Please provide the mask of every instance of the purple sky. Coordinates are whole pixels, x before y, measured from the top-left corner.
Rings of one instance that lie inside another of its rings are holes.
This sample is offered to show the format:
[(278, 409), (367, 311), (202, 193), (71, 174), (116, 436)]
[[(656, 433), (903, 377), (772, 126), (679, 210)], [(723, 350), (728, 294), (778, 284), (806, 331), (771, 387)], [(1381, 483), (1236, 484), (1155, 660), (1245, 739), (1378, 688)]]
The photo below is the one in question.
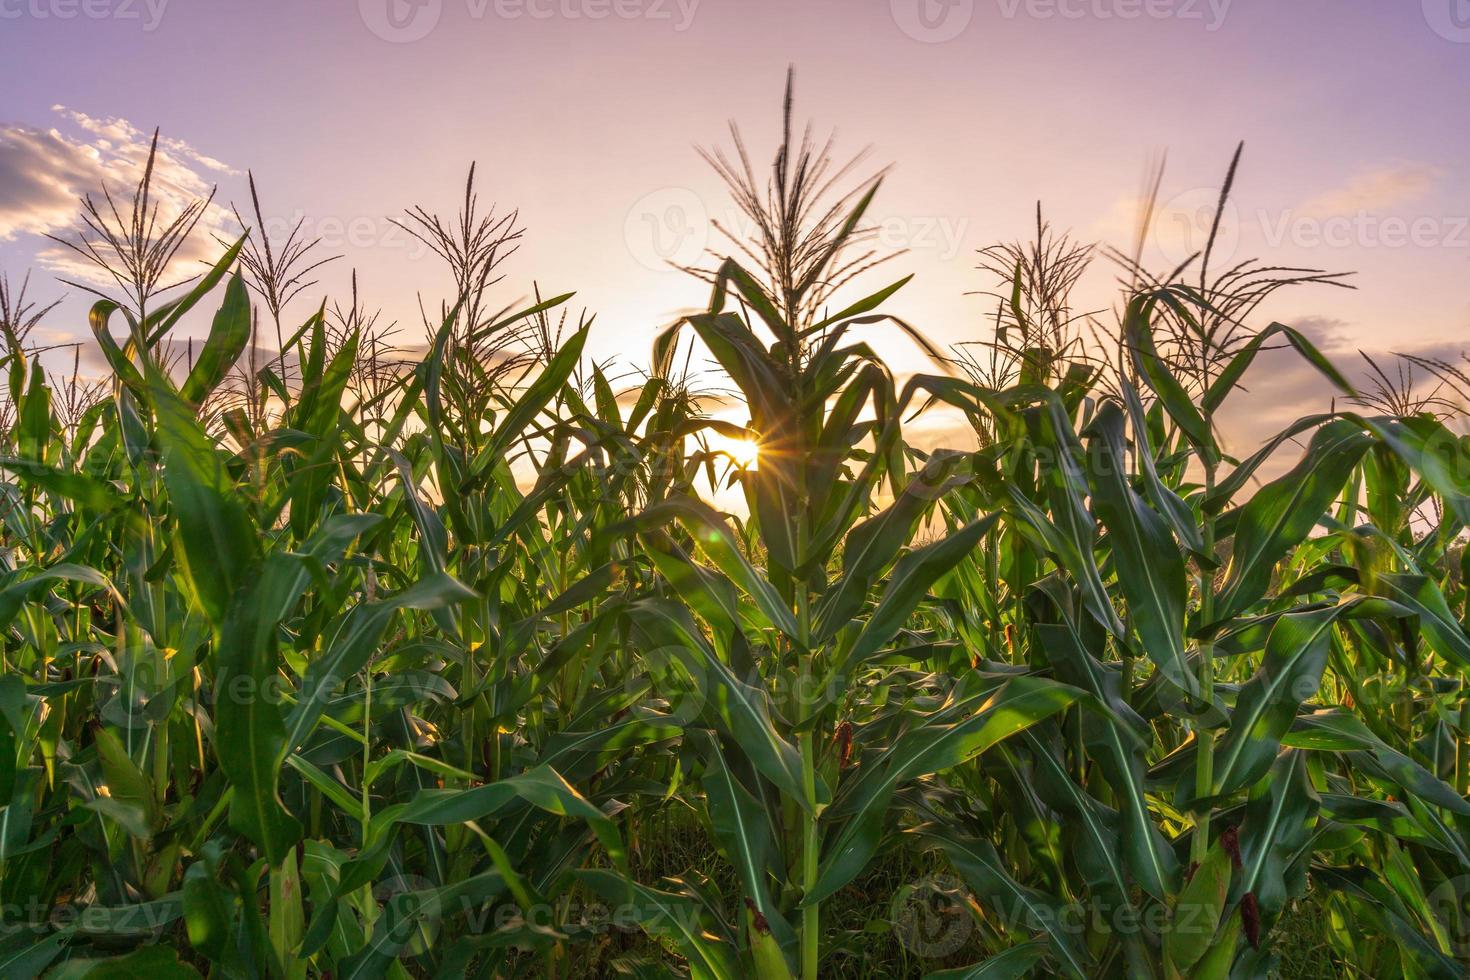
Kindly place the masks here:
[[(447, 288), (440, 268), (385, 222), (410, 203), (451, 212), (470, 161), (478, 160), (483, 200), (519, 208), (528, 233), (500, 288), (507, 303), (532, 291), (579, 291), (575, 303), (597, 313), (592, 352), (642, 362), (654, 330), (704, 298), (704, 287), (658, 263), (699, 252), (705, 217), (726, 218), (730, 205), (692, 146), (725, 142), (725, 119), (740, 120), (759, 163), (769, 160), (785, 66), (797, 65), (798, 114), (837, 130), (839, 153), (872, 145), (872, 162), (896, 164), (874, 208), (885, 244), (910, 248), (883, 275), (918, 273), (893, 310), (946, 343), (981, 337), (987, 303), (965, 293), (991, 285), (974, 267), (976, 248), (1027, 235), (1037, 198), (1054, 224), (1084, 238), (1126, 245), (1147, 161), (1166, 150), (1165, 213), (1149, 248), (1154, 266), (1187, 248), (1191, 223), (1218, 185), (1237, 139), (1247, 140), (1229, 240), (1236, 257), (1359, 272), (1356, 292), (1312, 288), (1280, 299), (1262, 315), (1305, 325), (1348, 357), (1355, 348), (1461, 350), (1470, 310), (1470, 0), (562, 0), (234, 0), (0, 0), (0, 267), (15, 277), (31, 267), (38, 298), (62, 294), (48, 280), (59, 259), (39, 233), (66, 228), (73, 198), (104, 178), (121, 187), (154, 125), (172, 140), (164, 176), (180, 195), (217, 183), (220, 203), (243, 202), (243, 170), (255, 170), (268, 214), (279, 224), (299, 217), (345, 256), (298, 305), (301, 316), (357, 267), (367, 302), (416, 330), (416, 292), (436, 300)], [(1259, 421), (1292, 414), (1315, 389), (1286, 370), (1257, 380), (1250, 412)], [(85, 304), (75, 291), (46, 324), (52, 340), (83, 333)], [(1099, 261), (1083, 301), (1108, 307), (1113, 270)], [(920, 362), (896, 340), (884, 347), (900, 369)]]

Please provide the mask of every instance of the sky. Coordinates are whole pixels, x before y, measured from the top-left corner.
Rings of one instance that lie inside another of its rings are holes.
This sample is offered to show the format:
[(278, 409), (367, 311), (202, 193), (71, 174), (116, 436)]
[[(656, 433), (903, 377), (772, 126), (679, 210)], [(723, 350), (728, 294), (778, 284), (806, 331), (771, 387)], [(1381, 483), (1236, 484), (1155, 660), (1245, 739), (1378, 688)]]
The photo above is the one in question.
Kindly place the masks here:
[[(1039, 200), (1050, 223), (1082, 240), (1128, 247), (1150, 161), (1168, 160), (1145, 260), (1156, 269), (1197, 249), (1236, 142), (1246, 143), (1220, 256), (1354, 273), (1355, 291), (1307, 287), (1277, 297), (1258, 316), (1298, 325), (1349, 364), (1359, 349), (1460, 356), (1470, 318), (1470, 0), (484, 0), (233, 0), (0, 0), (0, 270), (17, 280), (30, 270), (32, 297), (61, 300), (39, 335), (55, 344), (85, 336), (86, 295), (53, 279), (86, 274), (46, 237), (72, 228), (80, 194), (129, 187), (154, 127), (161, 129), (160, 189), (177, 200), (218, 191), (187, 258), (203, 258), (236, 228), (228, 208), (246, 203), (245, 171), (257, 178), (269, 230), (279, 233), (299, 220), (326, 252), (343, 254), (292, 307), (300, 320), (357, 271), (364, 301), (418, 339), (418, 296), (435, 305), (449, 287), (439, 262), (388, 221), (413, 204), (448, 215), (458, 206), (468, 165), (476, 161), (482, 204), (517, 211), (526, 234), (496, 290), (500, 301), (574, 290), (573, 307), (597, 314), (589, 352), (640, 365), (657, 330), (706, 299), (707, 287), (667, 265), (720, 245), (708, 222), (731, 220), (729, 197), (694, 148), (729, 145), (728, 120), (737, 120), (758, 165), (774, 150), (786, 66), (795, 65), (798, 116), (835, 135), (838, 157), (868, 149), (869, 170), (893, 164), (873, 208), (880, 248), (908, 251), (874, 271), (871, 286), (914, 273), (889, 307), (942, 345), (982, 339), (993, 279), (976, 268), (978, 248), (1029, 236)], [(1309, 373), (1278, 357), (1257, 372), (1235, 428), (1242, 451), (1325, 395)], [(1118, 269), (1099, 257), (1081, 288), (1078, 305), (1108, 312)], [(925, 366), (914, 348), (881, 330), (871, 337), (900, 372)]]

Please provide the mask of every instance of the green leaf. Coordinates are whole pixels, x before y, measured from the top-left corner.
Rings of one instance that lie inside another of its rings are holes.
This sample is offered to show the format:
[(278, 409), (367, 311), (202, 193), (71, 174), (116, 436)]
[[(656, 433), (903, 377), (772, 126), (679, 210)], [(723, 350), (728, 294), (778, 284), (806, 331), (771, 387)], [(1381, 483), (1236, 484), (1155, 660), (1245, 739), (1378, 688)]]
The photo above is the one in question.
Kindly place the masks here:
[(861, 873), (879, 848), (885, 817), (896, 793), (905, 783), (928, 774), (957, 766), (1016, 733), (1067, 708), (1085, 695), (1076, 689), (1045, 679), (1022, 676), (955, 698), (923, 722), (904, 731), (879, 758), (865, 764), (836, 805), (833, 815), (845, 821), (824, 848), (818, 881), (802, 901), (805, 906), (824, 900)]
[(201, 953), (217, 962), (228, 958), (228, 946), (233, 932), (234, 908), (234, 895), (215, 880), (210, 864), (203, 860), (197, 860), (186, 869), (182, 889), (183, 913), (190, 944)]
[(409, 802), (394, 804), (374, 815), (368, 837), (369, 841), (376, 843), (384, 839), (388, 829), (399, 823), (440, 826), (478, 820), (497, 811), (515, 799), (521, 799), (549, 813), (584, 820), (597, 834), (613, 861), (621, 866), (626, 860), (620, 836), (610, 819), (565, 781), (556, 771), (544, 764), (517, 775), (471, 789), (427, 789), (418, 791)]
[(994, 846), (989, 841), (965, 836), (949, 830), (932, 827), (920, 831), (939, 845), (959, 874), (974, 891), (978, 900), (995, 911), (1002, 921), (1014, 923), (1018, 919), (1029, 929), (1041, 935), (1064, 975), (1087, 979), (1093, 975), (1091, 958), (1074, 933), (1066, 925), (1069, 919), (1061, 901), (1040, 891), (1021, 884), (1012, 877)]
[(1232, 875), (1232, 859), (1218, 841), (1209, 851), (1180, 892), (1173, 908), (1169, 924), (1163, 936), (1165, 955), (1176, 970), (1187, 971), (1197, 963), (1209, 949), (1217, 932), (1229, 889)]
[(256, 844), (273, 867), (283, 861), (302, 834), (302, 825), (284, 808), (278, 793), (279, 773), (288, 749), (280, 704), (281, 680), (278, 674), (278, 619), (268, 611), (281, 605), (275, 596), (293, 586), (297, 571), (295, 560), (281, 553), (267, 561), (258, 580), (245, 582), (234, 595), (219, 631), (214, 750), (231, 784), (230, 825)]
[(74, 501), (82, 507), (105, 513), (125, 504), (126, 500), (111, 484), (77, 471), (71, 471), (16, 457), (0, 457), (0, 469), (13, 474), (24, 483), (30, 483), (46, 491)]
[(1132, 903), (1128, 901), (1129, 883), (1121, 857), (1122, 844), (1117, 811), (1105, 806), (1075, 781), (1059, 751), (1060, 728), (1043, 723), (1018, 734), (1017, 739), (1025, 748), (1032, 764), (1023, 777), (1038, 797), (1065, 819), (1061, 826), (1062, 838), (1090, 887), (1120, 908), (1132, 910)]
[(1227, 733), (1215, 752), (1215, 794), (1227, 794), (1252, 784), (1268, 770), (1276, 756), (1283, 736), (1292, 726), (1301, 703), (1317, 694), (1331, 647), (1332, 633), (1336, 621), (1353, 607), (1351, 602), (1293, 613), (1278, 618), (1268, 636), (1262, 664), (1240, 691)]
[(1279, 756), (1268, 779), (1263, 779), (1253, 787), (1239, 832), (1239, 843), (1242, 863), (1232, 890), (1236, 896), (1249, 892), (1256, 896), (1265, 932), (1292, 897), (1299, 897), (1305, 890), (1306, 846), (1316, 828), (1320, 802), (1310, 777), (1305, 753), (1288, 749)]
[(18, 936), (20, 942), (13, 945), (8, 943), (0, 953), (0, 974), (7, 977), (26, 978), (39, 977), (63, 951), (70, 937), (66, 931), (58, 930), (31, 942), (31, 937), (23, 933)]
[(1439, 421), (1427, 414), (1390, 419), (1375, 418), (1371, 419), (1352, 414), (1344, 414), (1346, 418), (1360, 425), (1380, 439), (1433, 490), (1439, 494), (1447, 508), (1463, 523), (1470, 524), (1470, 447)]
[(1212, 566), (1215, 562), (1214, 556), (1204, 554), (1204, 543), (1193, 513), (1185, 502), (1160, 479), (1150, 444), (1145, 410), (1136, 390), (1125, 376), (1119, 382), (1131, 423), (1135, 450), (1134, 456), (1143, 479), (1145, 494), (1158, 512), (1164, 517), (1182, 544)]
[(1371, 764), (1374, 772), (1426, 802), (1449, 809), (1458, 814), (1470, 816), (1470, 803), (1452, 788), (1408, 756), (1387, 744), (1370, 730), (1361, 720), (1343, 711), (1320, 711), (1297, 717), (1291, 730), (1283, 739), (1283, 744), (1290, 747), (1322, 751), (1350, 753), (1349, 758), (1361, 764)]
[(222, 305), (215, 315), (210, 332), (180, 390), (181, 397), (187, 402), (197, 405), (222, 382), (249, 342), (252, 323), (250, 299), (242, 276), (236, 272), (226, 288)]
[(441, 573), (423, 579), (394, 595), (376, 602), (358, 605), (340, 619), (327, 641), (325, 652), (310, 662), (296, 705), (290, 715), (277, 765), (283, 764), (287, 753), (301, 745), (309, 736), (324, 711), (327, 699), (341, 684), (364, 668), (379, 649), (383, 633), (394, 614), (403, 609), (434, 609), (475, 598), (476, 594), (451, 576)]
[(1194, 446), (1206, 454), (1214, 454), (1213, 437), (1208, 425), (1191, 398), (1156, 349), (1151, 323), (1155, 307), (1161, 299), (1168, 299), (1167, 294), (1162, 292), (1140, 294), (1131, 299), (1126, 309), (1123, 322), (1124, 340), (1134, 367), (1157, 395), (1168, 413)]
[(166, 303), (147, 315), (147, 322), (140, 325), (146, 338), (146, 346), (150, 349), (191, 310), (206, 295), (214, 289), (234, 265), (248, 237), (248, 232), (241, 235), (204, 274), (193, 281), (186, 293)]
[(1172, 684), (1191, 695), (1200, 695), (1199, 682), (1189, 668), (1184, 651), (1183, 628), (1187, 589), (1184, 559), (1169, 532), (1167, 524), (1134, 491), (1128, 479), (1123, 428), (1125, 418), (1115, 402), (1104, 403), (1089, 428), (1089, 468), (1096, 512), (1109, 533), (1114, 565), (1144, 652)]
[(52, 427), (51, 396), (42, 363), (37, 359), (32, 365), (31, 379), (16, 409), (17, 417), (14, 424), (14, 434), (19, 454), (23, 459), (44, 463), (47, 457), (47, 450), (51, 441)]
[(1037, 624), (1037, 634), (1059, 680), (1088, 692), (1109, 711), (1083, 713), (1078, 720), (1089, 755), (1099, 763), (1115, 798), (1119, 800), (1128, 828), (1121, 841), (1132, 874), (1149, 894), (1161, 901), (1173, 891), (1178, 874), (1178, 860), (1154, 824), (1145, 791), (1144, 771), (1147, 725), (1125, 698), (1120, 672), (1098, 660), (1092, 651), (1102, 649), (1105, 642), (1095, 625), (1090, 631), (1074, 609), (1064, 585), (1057, 577), (1049, 577), (1037, 587), (1051, 597), (1062, 619), (1062, 625)]
[(1278, 322), (1274, 322), (1258, 333), (1236, 353), (1231, 358), (1224, 370), (1218, 375), (1200, 403), (1208, 411), (1216, 411), (1239, 383), (1241, 378), (1267, 342), (1280, 336), (1343, 394), (1349, 397), (1357, 396), (1357, 391), (1342, 373), (1299, 331)]
[(745, 557), (735, 536), (721, 515), (702, 501), (688, 497), (679, 497), (657, 503), (634, 521), (640, 527), (659, 526), (675, 519), (683, 524), (694, 539), (698, 548), (734, 583), (752, 599), (769, 624), (780, 630), (788, 638), (798, 638), (799, 630), (793, 614), (761, 572)]
[(158, 827), (160, 817), (151, 784), (148, 779), (129, 755), (126, 748), (113, 732), (102, 727), (95, 732), (94, 737), (98, 758), (108, 790), (108, 796), (117, 803), (136, 807), (143, 811), (148, 826), (154, 829)]
[(67, 562), (62, 562), (47, 568), (37, 570), (32, 566), (24, 568), (16, 574), (21, 577), (0, 589), (0, 628), (6, 628), (11, 624), (26, 602), (32, 601), (52, 583), (60, 581), (74, 581), (106, 590), (112, 600), (125, 610), (127, 605), (122, 595), (108, 578), (94, 568)]
[(849, 531), (842, 551), (842, 571), (818, 604), (815, 617), (814, 640), (819, 643), (828, 640), (858, 613), (874, 583), (911, 539), (914, 526), (951, 484), (947, 478), (957, 461), (949, 457), (936, 457), (908, 482), (894, 503)]
[(839, 677), (857, 668), (878, 653), (903, 627), (934, 584), (974, 550), (979, 541), (995, 525), (999, 515), (993, 514), (972, 522), (939, 540), (908, 552), (895, 565), (877, 607), (863, 625), (852, 648), (843, 660), (843, 669), (838, 672)]
[(154, 376), (149, 383), (158, 424), (157, 434), (163, 454), (163, 475), (178, 530), (177, 538), (187, 574), (213, 623), (222, 624), (232, 596), (248, 581), (260, 559), (259, 537), (244, 505), (242, 493), (228, 471), (226, 460), (195, 419), (193, 410), (175, 394), (161, 376)]
[(1302, 461), (1286, 475), (1258, 490), (1241, 510), (1235, 525), (1230, 561), (1214, 612), (1220, 620), (1243, 613), (1266, 592), (1275, 565), (1306, 537), (1339, 493), (1372, 440), (1350, 421), (1338, 420), (1323, 426), (1314, 435)]
[(643, 655), (676, 659), (684, 668), (694, 696), (703, 701), (703, 710), (717, 720), (723, 731), (739, 744), (752, 764), (771, 780), (789, 798), (810, 811), (820, 800), (809, 800), (804, 788), (800, 755), (795, 746), (780, 735), (772, 721), (768, 693), (739, 679), (717, 656), (686, 611), (669, 601), (649, 598), (634, 603), (628, 608), (635, 631), (644, 639)]
[(692, 977), (713, 980), (741, 980), (743, 975), (731, 945), (710, 934), (706, 927), (699, 903), (688, 897), (654, 889), (632, 882), (613, 872), (598, 870), (581, 870), (576, 872), (577, 879), (625, 916), (631, 916), (654, 938), (668, 940), (687, 961)]
[(1362, 911), (1378, 930), (1390, 936), (1406, 958), (1405, 966), (1411, 966), (1427, 980), (1466, 980), (1470, 971), (1437, 948), (1426, 935), (1425, 930), (1411, 918), (1409, 912), (1378, 877), (1373, 869), (1358, 867), (1346, 868), (1316, 867), (1311, 870), (1314, 885), (1323, 889), (1339, 892), (1352, 898), (1357, 909)]
[(1470, 673), (1470, 636), (1450, 609), (1442, 592), (1428, 576), (1384, 573), (1373, 577), (1374, 590), (1387, 598), (1417, 613), (1419, 627), (1432, 649), (1463, 673)]
[(110, 958), (80, 958), (68, 960), (49, 973), (48, 977), (63, 980), (188, 980), (200, 978), (199, 972), (192, 967), (179, 961), (175, 951), (164, 946), (148, 945), (121, 956)]
[(706, 739), (705, 770), (700, 782), (706, 796), (711, 827), (723, 851), (735, 870), (744, 894), (764, 918), (788, 959), (795, 957), (796, 935), (770, 897), (767, 886), (771, 859), (776, 850), (769, 817), (761, 803), (735, 776), (725, 759), (718, 737), (710, 736)]
[(1047, 955), (1047, 946), (1042, 943), (1029, 942), (1017, 945), (968, 967), (931, 972), (924, 975), (924, 980), (1017, 980), (1028, 975), (1036, 964)]
[[(510, 408), (497, 426), (493, 438), (479, 457), (479, 462), (501, 459), (513, 443), (522, 438), (526, 428), (546, 407), (566, 382), (579, 363), (590, 329), (589, 325), (575, 332), (553, 356), (544, 369)], [(565, 300), (569, 295), (549, 302), (555, 304)]]

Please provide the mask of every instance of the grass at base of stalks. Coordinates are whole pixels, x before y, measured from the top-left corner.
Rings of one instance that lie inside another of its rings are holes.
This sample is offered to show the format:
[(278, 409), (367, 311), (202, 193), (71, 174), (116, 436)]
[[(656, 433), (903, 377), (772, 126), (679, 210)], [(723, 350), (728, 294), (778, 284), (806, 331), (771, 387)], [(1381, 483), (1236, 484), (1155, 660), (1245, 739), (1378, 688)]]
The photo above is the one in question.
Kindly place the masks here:
[[(920, 978), (932, 972), (975, 963), (986, 955), (978, 928), (957, 927), (957, 939), (944, 942), (945, 956), (916, 952), (901, 932), (904, 890), (918, 884), (954, 882), (952, 873), (938, 855), (917, 853), (905, 847), (886, 850), (869, 870), (822, 907), (829, 935), (841, 936), (845, 952), (827, 961), (823, 976), (838, 980), (871, 980), (875, 978)], [(683, 813), (669, 813), (644, 822), (639, 841), (630, 854), (635, 879), (655, 886), (662, 877), (705, 874), (724, 895), (738, 894), (738, 886), (727, 862), (708, 848), (707, 839), (700, 827)], [(1310, 892), (1286, 913), (1273, 939), (1280, 955), (1280, 980), (1331, 980), (1344, 974), (1335, 954), (1326, 944), (1327, 912)], [(669, 954), (641, 932), (623, 933), (612, 931), (573, 949), (566, 980), (599, 980), (630, 975), (619, 969), (619, 961), (667, 962)], [(963, 910), (954, 906), (945, 915), (964, 915)]]
[(1309, 891), (1301, 900), (1294, 902), (1283, 916), (1273, 939), (1280, 957), (1280, 976), (1285, 980), (1329, 980), (1353, 974), (1345, 970), (1337, 955), (1328, 945), (1325, 939), (1329, 929), (1328, 914), (1315, 892)]
[[(895, 921), (902, 918), (905, 889), (930, 883), (958, 883), (942, 859), (936, 854), (920, 854), (905, 848), (892, 848), (865, 873), (823, 905), (824, 931), (839, 938), (845, 952), (824, 961), (823, 976), (838, 980), (866, 980), (870, 978), (918, 978), (936, 970), (965, 966), (983, 957), (978, 928), (956, 926), (953, 938), (943, 942), (947, 955), (923, 955), (909, 947)], [(662, 877), (704, 874), (726, 897), (740, 890), (727, 862), (709, 848), (704, 830), (682, 813), (646, 820), (630, 855), (634, 879), (657, 887)], [(670, 955), (644, 934), (609, 932), (574, 950), (567, 979), (586, 980), (624, 976), (616, 961), (642, 959), (656, 962)], [(945, 916), (965, 915), (959, 907), (941, 910)]]

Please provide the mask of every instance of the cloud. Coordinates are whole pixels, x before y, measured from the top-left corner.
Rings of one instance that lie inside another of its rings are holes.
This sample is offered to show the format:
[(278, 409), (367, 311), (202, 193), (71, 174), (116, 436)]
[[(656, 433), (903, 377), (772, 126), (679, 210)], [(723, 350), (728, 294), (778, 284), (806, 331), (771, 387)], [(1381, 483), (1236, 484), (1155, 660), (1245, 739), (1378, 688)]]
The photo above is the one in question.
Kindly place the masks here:
[[(1314, 367), (1288, 346), (1262, 351), (1242, 380), (1242, 389), (1228, 400), (1219, 419), (1228, 450), (1243, 459), (1300, 417), (1337, 410), (1354, 410), (1370, 415), (1380, 414), (1378, 409), (1352, 404)], [(1401, 359), (1404, 355), (1463, 366), (1464, 345), (1452, 342), (1393, 345), (1391, 349), (1366, 349), (1348, 340), (1348, 323), (1330, 317), (1306, 316), (1290, 322), (1319, 348), (1360, 392), (1369, 393), (1373, 387), (1373, 372), (1365, 356), (1370, 357), (1394, 380), (1402, 364), (1416, 394), (1425, 395), (1435, 388), (1437, 382), (1429, 372)], [(1300, 453), (1284, 447), (1261, 473), (1263, 479), (1275, 478), (1296, 462)], [(1441, 389), (1441, 397), (1454, 397), (1454, 392)], [(1310, 433), (1296, 441), (1303, 447)]]
[(1298, 209), (1303, 216), (1325, 218), (1350, 214), (1384, 212), (1420, 200), (1433, 190), (1442, 176), (1442, 171), (1432, 166), (1416, 163), (1400, 163), (1359, 173), (1340, 186), (1313, 197)]
[(1311, 315), (1294, 319), (1290, 325), (1326, 354), (1351, 349), (1351, 345), (1347, 338), (1350, 332), (1348, 322), (1334, 317)]
[[(1299, 417), (1331, 411), (1340, 394), (1317, 369), (1289, 347), (1273, 345), (1258, 355), (1242, 379), (1241, 388), (1229, 397), (1218, 417), (1227, 450), (1243, 459)], [(1301, 332), (1342, 370), (1351, 372), (1358, 355), (1343, 341), (1346, 323), (1328, 317), (1304, 317), (1289, 324)], [(1295, 461), (1290, 452), (1282, 451), (1277, 464), (1283, 466)]]
[[(120, 211), (125, 211), (146, 163), (151, 136), (122, 118), (96, 118), (60, 105), (53, 106), (63, 125), (46, 129), (14, 124), (0, 124), (0, 240), (11, 241), (23, 235), (73, 237), (79, 225), (80, 199), (90, 194), (107, 213), (103, 190), (110, 192)], [(163, 226), (191, 202), (210, 197), (214, 178), (238, 173), (220, 161), (202, 154), (181, 140), (160, 138), (151, 189)], [(228, 210), (212, 203), (164, 281), (187, 277), (196, 273), (198, 262), (216, 257), (219, 249), (213, 237), (237, 234), (233, 217)], [(53, 243), (40, 248), (36, 257), (42, 265), (62, 275), (94, 283), (108, 283), (106, 275), (68, 249)]]

